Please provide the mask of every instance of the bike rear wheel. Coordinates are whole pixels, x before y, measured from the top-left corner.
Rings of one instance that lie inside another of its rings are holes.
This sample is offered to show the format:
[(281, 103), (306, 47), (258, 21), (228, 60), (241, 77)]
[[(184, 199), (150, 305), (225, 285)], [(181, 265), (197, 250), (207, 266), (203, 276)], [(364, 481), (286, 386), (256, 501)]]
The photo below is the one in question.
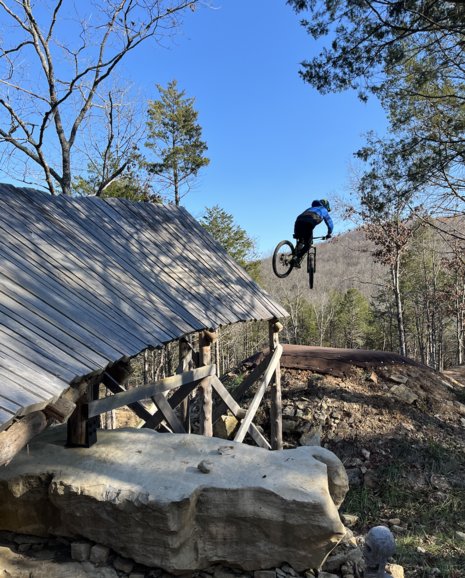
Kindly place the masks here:
[(314, 281), (315, 266), (316, 264), (315, 253), (310, 249), (307, 259), (307, 269), (309, 280), (309, 285), (310, 289), (313, 289)]
[(294, 247), (292, 243), (288, 240), (284, 240), (279, 243), (276, 247), (273, 254), (272, 260), (272, 264), (273, 270), (276, 276), (280, 278), (288, 277), (294, 266), (292, 260), (294, 256)]

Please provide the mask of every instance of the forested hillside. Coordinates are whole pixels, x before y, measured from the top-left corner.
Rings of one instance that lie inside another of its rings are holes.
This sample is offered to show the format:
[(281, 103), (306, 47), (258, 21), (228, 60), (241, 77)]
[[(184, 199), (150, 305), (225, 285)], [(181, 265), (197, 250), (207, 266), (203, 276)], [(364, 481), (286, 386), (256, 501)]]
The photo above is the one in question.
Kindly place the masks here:
[[(445, 237), (436, 227), (420, 226), (402, 252), (399, 267), (398, 305), (396, 299), (396, 289), (392, 265), (375, 254), (379, 248), (367, 237), (362, 229), (353, 230), (318, 245), (314, 288), (309, 290), (305, 261), (300, 270), (294, 269), (287, 278), (279, 279), (273, 275), (270, 257), (262, 262), (262, 282), (268, 291), (286, 307), (290, 315), (286, 322), (283, 339), (291, 343), (311, 344), (337, 347), (362, 348), (400, 351), (398, 306), (402, 308), (402, 324), (405, 334), (407, 355), (438, 369), (463, 362), (463, 344), (465, 291), (463, 262), (458, 263), (450, 236)], [(439, 221), (441, 228), (457, 227), (458, 222), (450, 220)]]

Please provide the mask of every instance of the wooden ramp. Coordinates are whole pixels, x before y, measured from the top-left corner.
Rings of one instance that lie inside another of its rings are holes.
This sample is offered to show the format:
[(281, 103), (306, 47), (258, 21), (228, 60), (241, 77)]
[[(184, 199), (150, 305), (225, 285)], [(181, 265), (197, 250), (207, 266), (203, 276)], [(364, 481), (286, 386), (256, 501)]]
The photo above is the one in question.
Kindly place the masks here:
[(126, 356), (132, 357), (147, 348), (157, 347), (192, 333), (241, 321), (268, 320), (288, 314), (240, 268), (184, 208), (114, 199), (53, 197), (34, 190), (0, 184), (0, 314), (0, 431), (10, 425), (14, 418), (45, 407), (57, 400), (70, 385), (89, 375), (102, 372), (109, 364)]

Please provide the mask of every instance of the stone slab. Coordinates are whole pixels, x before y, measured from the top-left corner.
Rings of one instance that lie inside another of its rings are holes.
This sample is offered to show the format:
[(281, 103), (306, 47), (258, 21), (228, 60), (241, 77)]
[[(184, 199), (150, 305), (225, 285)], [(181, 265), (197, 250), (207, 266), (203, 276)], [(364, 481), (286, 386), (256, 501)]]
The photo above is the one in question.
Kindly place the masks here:
[[(345, 533), (337, 509), (348, 487), (344, 468), (336, 456), (324, 448), (308, 447), (273, 452), (239, 443), (193, 435), (158, 434), (149, 430), (128, 429), (98, 432), (98, 442), (90, 448), (65, 448), (66, 429), (58, 427), (47, 430), (5, 468), (0, 469), (0, 530), (43, 536), (55, 535), (88, 540), (107, 546), (122, 556), (152, 567), (160, 567), (174, 574), (206, 568), (217, 562), (249, 571), (272, 568), (286, 562), (298, 571), (318, 567)], [(203, 461), (210, 462), (209, 473), (203, 473), (197, 466)]]

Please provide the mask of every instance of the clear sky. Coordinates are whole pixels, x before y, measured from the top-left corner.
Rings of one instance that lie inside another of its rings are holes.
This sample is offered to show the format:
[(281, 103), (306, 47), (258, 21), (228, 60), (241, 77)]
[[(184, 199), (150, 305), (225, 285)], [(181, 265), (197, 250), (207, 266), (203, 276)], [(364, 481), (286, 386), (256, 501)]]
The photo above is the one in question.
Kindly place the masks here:
[[(363, 142), (363, 133), (372, 129), (382, 130), (385, 125), (385, 114), (374, 99), (363, 105), (354, 93), (321, 96), (298, 76), (299, 63), (317, 50), (316, 44), (299, 23), (299, 18), (283, 0), (212, 0), (211, 8), (205, 6), (188, 15), (182, 28), (166, 49), (147, 45), (136, 56), (131, 67), (134, 82), (143, 85), (150, 98), (157, 98), (154, 83), (165, 85), (174, 77), (187, 96), (195, 97), (195, 103), (211, 163), (200, 173), (196, 189), (184, 198), (184, 205), (197, 218), (206, 208), (217, 204), (234, 216), (235, 221), (256, 239), (259, 250), (263, 255), (269, 254), (278, 241), (291, 235), (295, 216), (307, 207), (314, 198), (331, 198), (335, 194), (345, 196), (353, 153)], [(344, 228), (335, 215), (335, 232)]]

